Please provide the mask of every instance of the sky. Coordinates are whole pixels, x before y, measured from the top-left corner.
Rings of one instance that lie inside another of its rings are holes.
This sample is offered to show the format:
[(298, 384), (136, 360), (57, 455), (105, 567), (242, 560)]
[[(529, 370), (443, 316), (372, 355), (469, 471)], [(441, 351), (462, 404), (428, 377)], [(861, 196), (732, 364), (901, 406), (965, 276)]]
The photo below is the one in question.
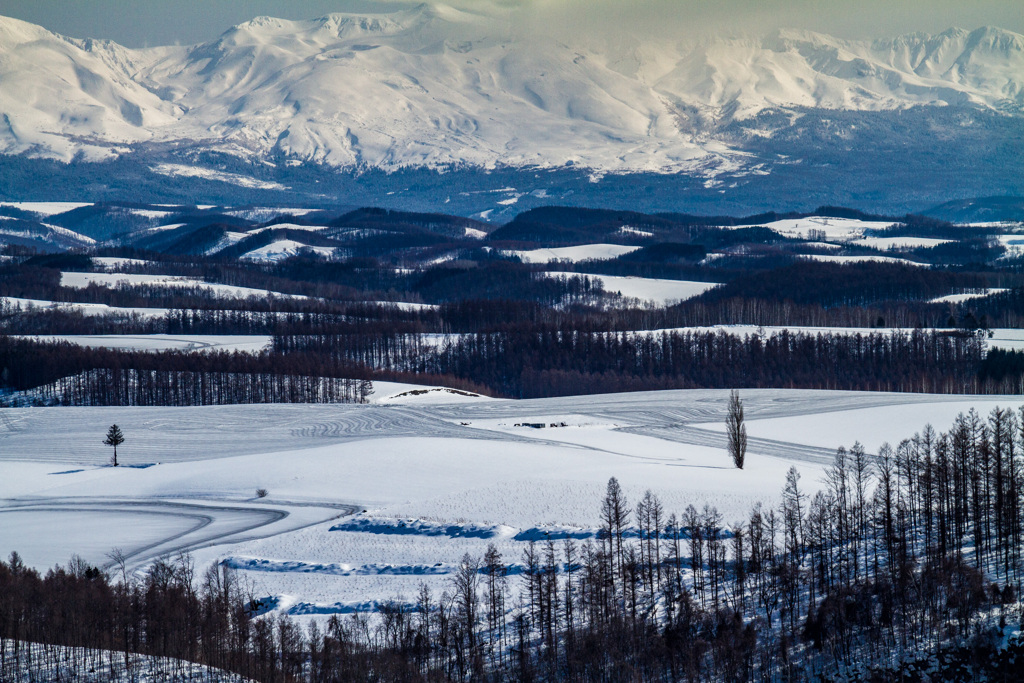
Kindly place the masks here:
[[(692, 34), (745, 34), (765, 32), (778, 28), (804, 28), (847, 38), (887, 37), (913, 31), (938, 32), (954, 26), (971, 29), (989, 24), (1024, 34), (1024, 13), (1019, 0), (451, 0), (448, 4), (494, 14), (509, 26), (558, 34), (590, 33), (595, 35), (614, 34), (624, 29), (634, 33)], [(110, 39), (130, 47), (199, 43), (213, 39), (232, 26), (262, 14), (289, 19), (309, 19), (333, 12), (377, 12), (401, 9), (417, 2), (401, 0), (0, 0), (0, 14), (28, 21), (69, 36)]]

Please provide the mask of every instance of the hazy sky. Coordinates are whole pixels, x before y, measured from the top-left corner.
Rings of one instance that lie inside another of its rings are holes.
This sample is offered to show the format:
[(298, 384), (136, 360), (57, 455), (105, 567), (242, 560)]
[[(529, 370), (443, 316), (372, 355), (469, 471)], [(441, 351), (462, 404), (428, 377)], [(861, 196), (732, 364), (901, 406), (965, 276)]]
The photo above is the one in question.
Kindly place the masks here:
[[(446, 3), (468, 8), (492, 9), (509, 22), (554, 32), (616, 32), (620, 30), (674, 32), (682, 34), (759, 32), (781, 27), (805, 28), (850, 38), (888, 36), (911, 31), (937, 32), (953, 26), (970, 29), (989, 24), (1024, 33), (1024, 11), (1021, 0), (455, 0)], [(42, 25), (57, 32), (76, 37), (108, 38), (131, 47), (195, 43), (211, 40), (231, 26), (262, 14), (297, 20), (316, 17), (332, 12), (392, 10), (417, 3), (395, 0), (0, 0), (0, 13)]]

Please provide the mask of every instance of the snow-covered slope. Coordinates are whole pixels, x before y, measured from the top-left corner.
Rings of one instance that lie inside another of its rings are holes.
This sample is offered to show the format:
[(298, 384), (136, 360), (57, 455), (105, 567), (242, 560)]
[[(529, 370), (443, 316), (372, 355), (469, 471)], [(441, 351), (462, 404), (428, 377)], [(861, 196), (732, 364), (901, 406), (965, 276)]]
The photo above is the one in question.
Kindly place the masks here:
[(498, 164), (560, 166), (567, 163), (605, 170), (733, 169), (740, 159), (714, 134), (717, 124), (772, 108), (896, 109), (920, 104), (987, 107), (1019, 115), (1024, 109), (1024, 36), (998, 29), (950, 30), (934, 36), (915, 34), (882, 41), (848, 41), (808, 32), (780, 31), (763, 38), (709, 39), (695, 43), (642, 41), (626, 37), (616, 46), (528, 35), (510, 36), (494, 16), (435, 4), (382, 14), (334, 14), (305, 22), (261, 17), (227, 30), (218, 40), (196, 46), (130, 50), (110, 42), (67, 38), (19, 20), (0, 18), (0, 151), (69, 159), (81, 151), (88, 158), (103, 158), (131, 150), (166, 149), (166, 143), (180, 141), (249, 158), (276, 156), (343, 167), (466, 164), (490, 167)]
[(0, 246), (11, 242), (43, 247), (54, 247), (62, 249), (90, 247), (95, 245), (96, 241), (89, 237), (61, 227), (39, 222), (21, 220), (0, 216)]
[(305, 251), (310, 251), (320, 255), (330, 257), (336, 249), (332, 247), (310, 246), (298, 241), (287, 239), (281, 239), (243, 254), (240, 258), (244, 260), (263, 262), (275, 262), (280, 261)]

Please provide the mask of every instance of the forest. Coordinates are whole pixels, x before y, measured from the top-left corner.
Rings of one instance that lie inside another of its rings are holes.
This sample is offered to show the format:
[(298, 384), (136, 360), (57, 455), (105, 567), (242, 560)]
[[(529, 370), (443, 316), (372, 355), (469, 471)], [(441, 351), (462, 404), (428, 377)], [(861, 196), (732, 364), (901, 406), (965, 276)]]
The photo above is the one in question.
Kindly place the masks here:
[(1024, 391), (1024, 352), (1000, 350), (984, 353), (984, 335), (963, 331), (878, 332), (869, 334), (793, 333), (733, 335), (720, 331), (667, 331), (659, 333), (617, 333), (525, 324), (500, 332), (450, 335), (432, 339), (421, 334), (384, 332), (379, 328), (342, 335), (274, 335), (272, 350), (263, 354), (167, 351), (159, 353), (82, 347), (71, 343), (0, 336), (0, 379), (8, 387), (7, 404), (74, 405), (195, 405), (279, 402), (363, 402), (374, 379), (448, 386), (501, 397), (524, 398), (661, 389), (724, 388), (739, 386), (942, 393), (1004, 394)]
[[(688, 301), (661, 307), (624, 302), (578, 264), (561, 265), (569, 271), (556, 277), (539, 277), (543, 267), (494, 257), (400, 272), (372, 259), (333, 261), (297, 256), (265, 267), (191, 259), (153, 262), (147, 268), (191, 280), (183, 285), (62, 286), (62, 273), (70, 269), (89, 271), (91, 261), (81, 254), (32, 255), (0, 266), (0, 294), (16, 298), (0, 299), (0, 392), (36, 392), (17, 401), (66, 404), (88, 394), (90, 403), (156, 405), (170, 395), (162, 386), (181, 386), (182, 373), (201, 373), (203, 386), (241, 385), (260, 375), (276, 378), (273, 390), (217, 389), (203, 398), (183, 398), (193, 389), (176, 390), (171, 402), (329, 400), (347, 393), (318, 387), (342, 380), (396, 379), (432, 384), (448, 383), (497, 396), (521, 398), (632, 390), (744, 386), (961, 393), (1013, 393), (1024, 387), (1024, 367), (1018, 352), (986, 349), (986, 328), (1018, 325), (1024, 300), (1014, 286), (959, 304), (927, 303), (948, 291), (982, 291), (990, 285), (1016, 285), (1016, 273), (929, 269), (889, 263), (747, 262), (746, 268), (719, 258), (713, 275), (728, 282)], [(147, 353), (78, 348), (29, 339), (33, 334), (267, 335), (273, 347), (258, 357), (242, 358), (224, 354)], [(614, 270), (610, 265), (689, 269), (688, 277), (713, 277), (686, 252), (662, 246), (587, 266), (590, 271)], [(761, 326), (845, 326), (860, 330), (729, 333), (708, 326), (737, 324)], [(134, 312), (99, 315), (61, 306), (23, 308), (19, 300), (71, 301), (111, 306)], [(229, 299), (201, 286), (207, 282), (280, 291), (282, 296)], [(132, 398), (108, 394), (118, 372), (163, 372), (154, 382), (122, 381), (138, 388)], [(395, 299), (432, 302), (413, 306), (391, 304)], [(52, 385), (59, 380), (76, 385), (72, 391)]]
[[(166, 680), (185, 680), (186, 661), (261, 682), (406, 681), (850, 681), (925, 680), (926, 672), (941, 665), (947, 680), (1012, 680), (1024, 644), (1018, 635), (1024, 513), (1024, 408), (963, 413), (942, 433), (929, 425), (894, 446), (884, 444), (873, 457), (858, 443), (837, 450), (823, 489), (809, 497), (792, 467), (776, 507), (757, 504), (743, 521), (726, 524), (714, 506), (668, 510), (651, 489), (638, 500), (629, 501), (614, 476), (595, 505), (602, 524), (594, 540), (555, 533), (529, 544), (520, 557), (502, 557), (493, 545), (480, 557), (466, 555), (440, 595), (426, 588), (383, 605), (377, 615), (337, 615), (300, 627), (286, 615), (271, 615), (227, 566), (195, 567), (188, 555), (159, 560), (143, 578), (126, 571), (124, 558), (112, 553), (112, 571), (104, 572), (78, 559), (42, 574), (25, 566), (16, 553), (0, 565), (0, 674), (9, 681), (33, 667), (52, 666), (63, 656), (68, 678), (100, 660), (111, 670), (138, 665), (126, 652), (163, 657)], [(67, 646), (82, 655), (67, 657)]]

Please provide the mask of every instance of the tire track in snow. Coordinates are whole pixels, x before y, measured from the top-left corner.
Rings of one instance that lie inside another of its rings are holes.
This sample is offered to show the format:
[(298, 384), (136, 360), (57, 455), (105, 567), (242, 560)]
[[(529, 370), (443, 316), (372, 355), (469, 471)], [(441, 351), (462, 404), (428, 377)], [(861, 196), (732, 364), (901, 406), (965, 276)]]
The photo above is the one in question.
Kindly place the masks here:
[[(316, 525), (360, 512), (362, 507), (347, 504), (306, 502), (298, 503), (275, 502), (274, 505), (330, 509), (331, 513), (313, 521), (270, 529), (268, 533), (251, 533), (287, 520), (291, 513), (287, 510), (275, 507), (262, 508), (182, 502), (125, 500), (91, 500), (54, 498), (25, 501), (12, 501), (0, 509), (0, 514), (7, 512), (95, 512), (132, 515), (157, 515), (194, 520), (194, 524), (188, 529), (152, 541), (125, 554), (128, 569), (138, 571), (158, 559), (203, 548), (262, 539)], [(112, 560), (101, 567), (111, 569), (116, 563)], [(210, 527), (214, 527), (208, 535), (200, 532)]]

